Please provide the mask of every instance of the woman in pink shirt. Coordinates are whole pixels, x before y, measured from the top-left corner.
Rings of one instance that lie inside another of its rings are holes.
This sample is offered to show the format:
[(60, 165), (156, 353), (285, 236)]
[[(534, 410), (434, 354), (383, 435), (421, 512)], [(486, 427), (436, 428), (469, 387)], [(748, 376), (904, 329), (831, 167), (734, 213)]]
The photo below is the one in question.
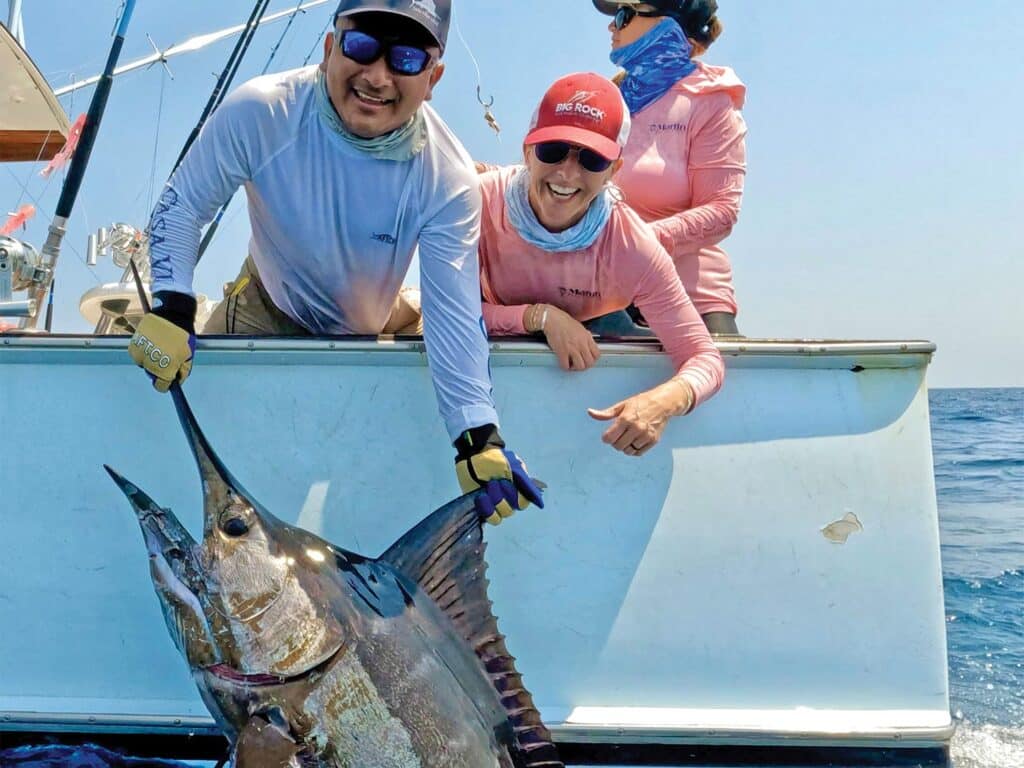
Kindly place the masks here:
[(652, 226), (674, 262), (687, 292), (712, 333), (737, 334), (736, 305), (729, 258), (719, 244), (729, 235), (739, 215), (746, 165), (745, 146), (746, 126), (740, 113), (746, 88), (730, 68), (710, 66), (697, 59), (721, 33), (716, 0), (618, 0), (592, 0), (599, 11), (614, 17), (608, 28), (612, 34), (612, 62), (623, 68), (620, 85), (632, 117), (633, 129), (623, 154), (623, 168), (614, 178), (631, 207)]
[(688, 413), (718, 390), (725, 374), (722, 359), (682, 285), (670, 259), (651, 229), (619, 197), (609, 181), (621, 165), (620, 155), (629, 133), (629, 112), (615, 84), (598, 74), (580, 73), (561, 78), (545, 93), (523, 145), (525, 165), (492, 170), (480, 176), (483, 201), (480, 247), (481, 283), (485, 324), (492, 335), (544, 334), (564, 370), (579, 371), (593, 366), (601, 353), (583, 322), (636, 304), (675, 363), (677, 373), (665, 383), (601, 410), (589, 409), (591, 417), (612, 422), (602, 439), (627, 455), (642, 455), (657, 443), (669, 418)]

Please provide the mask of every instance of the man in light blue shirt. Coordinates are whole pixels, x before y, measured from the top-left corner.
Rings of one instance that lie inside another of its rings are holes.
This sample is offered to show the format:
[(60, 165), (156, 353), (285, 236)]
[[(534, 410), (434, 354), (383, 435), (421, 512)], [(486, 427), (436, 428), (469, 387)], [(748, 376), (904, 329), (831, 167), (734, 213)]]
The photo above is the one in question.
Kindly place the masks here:
[[(418, 248), (424, 336), (440, 411), (457, 452), (457, 475), (464, 491), (487, 487), (479, 503), (482, 515), (494, 523), (531, 503), (542, 504), (541, 494), (516, 455), (505, 449), (491, 392), (486, 333), (481, 318), (477, 244), (480, 222), (480, 195), (474, 164), (456, 137), (426, 102), (440, 79), (452, 0), (342, 0), (335, 14), (335, 31), (326, 37), (321, 65), (258, 78), (239, 87), (214, 113), (159, 198), (150, 226), (154, 310), (142, 320), (130, 344), (131, 355), (163, 392), (189, 375), (194, 347), (196, 305), (192, 283), (202, 229), (240, 185), (246, 190), (252, 233), (247, 261), (232, 293), (247, 291), (247, 333), (377, 334), (388, 327), (405, 274)], [(231, 297), (216, 310), (205, 330), (223, 333), (236, 331)]]

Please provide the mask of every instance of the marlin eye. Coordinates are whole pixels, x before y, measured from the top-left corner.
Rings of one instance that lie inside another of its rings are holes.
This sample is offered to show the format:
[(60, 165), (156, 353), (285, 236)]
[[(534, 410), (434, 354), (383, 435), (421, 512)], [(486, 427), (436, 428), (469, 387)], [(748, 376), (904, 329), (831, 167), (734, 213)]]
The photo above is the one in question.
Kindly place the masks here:
[(222, 523), (222, 530), (228, 535), (234, 537), (238, 537), (247, 533), (249, 529), (248, 524), (241, 517), (232, 517)]

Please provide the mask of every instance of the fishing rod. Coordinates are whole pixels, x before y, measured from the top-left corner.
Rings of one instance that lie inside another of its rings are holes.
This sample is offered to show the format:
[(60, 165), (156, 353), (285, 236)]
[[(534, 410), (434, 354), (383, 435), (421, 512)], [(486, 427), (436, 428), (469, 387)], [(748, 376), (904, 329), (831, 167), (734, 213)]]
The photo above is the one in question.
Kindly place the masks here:
[(234, 48), (227, 64), (222, 71), (203, 111), (197, 123), (188, 137), (171, 172), (172, 176), (184, 158), (199, 134), (206, 121), (223, 99), (253, 38), (270, 0), (257, 0), (246, 26), (245, 30)]
[[(231, 197), (221, 206), (208, 226), (198, 247), (196, 263), (200, 261), (210, 245), (229, 206), (234, 198), (234, 192)], [(292, 16), (272, 50), (260, 74), (266, 74), (283, 40), (291, 26), (297, 13), (317, 3), (311, 3), (307, 7), (301, 3), (292, 11)]]
[[(169, 176), (173, 175), (198, 136), (204, 124), (223, 99), (253, 38), (269, 4), (269, 0), (256, 0), (242, 35), (237, 42), (225, 66), (222, 70), (199, 119), (182, 148)], [(94, 333), (100, 335), (108, 333), (113, 320), (104, 313), (95, 326)], [(127, 267), (122, 274), (120, 282), (125, 283), (131, 274)]]
[[(123, 65), (114, 70), (113, 75), (117, 77), (123, 74), (164, 62), (171, 58), (198, 51), (220, 41), (245, 32), (248, 28), (248, 24), (241, 24), (210, 33), (194, 36), (180, 43), (175, 44), (164, 50), (156, 52)], [(307, 10), (334, 0), (309, 0), (295, 7), (266, 16), (259, 21), (260, 26), (277, 21), (287, 16), (293, 16), (298, 9)], [(54, 90), (55, 95), (60, 97), (96, 83), (101, 76), (91, 76)]]
[[(43, 274), (30, 292), (31, 315), (22, 322), (21, 329), (35, 330), (38, 320), (39, 310), (52, 286), (55, 268), (60, 254), (61, 244), (66, 233), (66, 225), (78, 196), (113, 82), (113, 72), (116, 67), (123, 45), (127, 28), (136, 4), (136, 0), (124, 0), (113, 43), (104, 69), (92, 98), (76, 151), (75, 151), (41, 255), (40, 269)], [(45, 327), (48, 332), (51, 328), (52, 310), (47, 312)]]

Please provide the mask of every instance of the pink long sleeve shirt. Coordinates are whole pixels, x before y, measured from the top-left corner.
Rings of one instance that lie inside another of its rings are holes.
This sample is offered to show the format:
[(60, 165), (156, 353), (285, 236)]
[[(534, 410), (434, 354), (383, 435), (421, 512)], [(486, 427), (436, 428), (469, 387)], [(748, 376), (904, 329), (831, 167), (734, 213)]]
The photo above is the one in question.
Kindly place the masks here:
[(730, 68), (712, 66), (699, 61), (697, 69), (672, 87), (663, 97), (632, 117), (632, 130), (623, 154), (624, 165), (614, 179), (631, 207), (652, 226), (672, 258), (686, 290), (700, 314), (719, 311), (737, 314), (729, 257), (718, 244), (730, 234), (739, 216), (746, 166), (745, 138), (747, 129), (740, 112), (745, 98), (745, 87)]
[(518, 166), (490, 171), (480, 177), (483, 202), (482, 228), (479, 247), (484, 320), (490, 335), (525, 335), (524, 313), (531, 304), (544, 303), (558, 307), (581, 322), (634, 305), (638, 306), (677, 367), (677, 375), (690, 384), (694, 394), (694, 407), (716, 393), (724, 378), (724, 363), (700, 317), (686, 293), (665, 250), (649, 227), (625, 203), (615, 203), (610, 219), (595, 242), (586, 249), (562, 253), (549, 252), (525, 242), (511, 224), (506, 211), (505, 190), (516, 173), (526, 171)]

